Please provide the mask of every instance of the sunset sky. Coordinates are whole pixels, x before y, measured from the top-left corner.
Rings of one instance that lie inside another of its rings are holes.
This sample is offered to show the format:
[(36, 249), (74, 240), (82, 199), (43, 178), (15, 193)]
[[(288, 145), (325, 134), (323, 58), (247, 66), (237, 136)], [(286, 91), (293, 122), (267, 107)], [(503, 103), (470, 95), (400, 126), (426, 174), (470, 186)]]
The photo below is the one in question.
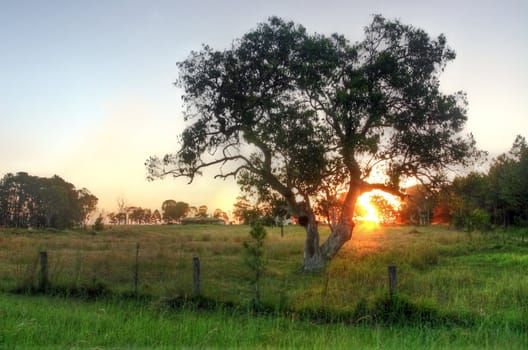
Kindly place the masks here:
[(494, 155), (508, 150), (517, 134), (528, 135), (528, 0), (462, 1), (331, 1), (237, 1), (201, 0), (189, 1), (125, 0), (57, 1), (0, 0), (0, 175), (22, 171), (39, 176), (59, 175), (79, 188), (86, 187), (99, 198), (99, 209), (115, 211), (117, 198), (122, 197), (131, 205), (156, 209), (166, 199), (182, 200), (197, 206), (205, 203), (212, 212), (216, 207), (228, 211), (239, 192), (234, 181), (213, 180), (211, 171), (190, 185), (184, 179), (147, 182), (144, 161), (151, 155), (162, 155), (177, 149), (177, 136), (183, 129), (181, 93), (173, 84), (178, 75), (176, 64), (205, 43), (217, 49), (227, 48), (234, 40), (274, 14), (301, 24), (310, 32), (343, 34), (353, 42), (363, 39), (363, 27), (370, 23), (372, 14), (378, 13), (424, 29), (433, 36), (444, 33), (450, 46), (457, 52), (457, 59), (446, 68), (441, 81), (444, 92), (466, 91), (468, 96), (469, 108), (467, 130), (473, 133), (480, 147)]

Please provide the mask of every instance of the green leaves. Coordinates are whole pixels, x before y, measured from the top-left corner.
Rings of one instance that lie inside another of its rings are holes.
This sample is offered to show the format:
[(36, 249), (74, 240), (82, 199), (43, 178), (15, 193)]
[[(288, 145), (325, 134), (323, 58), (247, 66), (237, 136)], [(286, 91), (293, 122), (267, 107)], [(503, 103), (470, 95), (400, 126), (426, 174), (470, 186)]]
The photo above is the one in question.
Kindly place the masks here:
[(74, 186), (56, 175), (50, 178), (43, 178), (30, 175), (24, 172), (14, 174), (7, 174), (0, 181), (0, 226), (17, 227), (51, 227), (61, 229), (84, 223), (88, 218), (89, 214), (95, 210), (98, 199), (86, 189), (76, 190)]
[(186, 119), (190, 124), (182, 133), (181, 148), (176, 155), (165, 158), (173, 161), (173, 169), (153, 160), (148, 162), (150, 174), (195, 177), (204, 167), (221, 165), (220, 177), (234, 176), (246, 188), (253, 186), (257, 192), (278, 194), (286, 199), (292, 213), (314, 217), (311, 203), (330, 186), (344, 187), (349, 191), (351, 200), (369, 187), (370, 175), (377, 172), (381, 178), (376, 185), (388, 184), (390, 188), (406, 178), (416, 177), (424, 183), (440, 183), (445, 177), (443, 172), (451, 166), (465, 165), (478, 155), (472, 136), (459, 135), (466, 121), (464, 94), (443, 94), (439, 87), (439, 76), (446, 64), (455, 57), (442, 34), (434, 39), (421, 29), (376, 15), (366, 28), (364, 40), (353, 44), (341, 34), (326, 35), (308, 33), (303, 26), (273, 16), (234, 42), (230, 48), (218, 51), (206, 46), (178, 64), (181, 73), (177, 84), (185, 91)]
[(264, 247), (264, 240), (266, 236), (266, 231), (262, 223), (258, 222), (252, 224), (250, 232), (251, 242), (243, 241), (244, 264), (251, 270), (252, 274), (249, 280), (255, 291), (254, 302), (258, 304), (260, 301), (260, 282), (265, 265), (263, 245)]

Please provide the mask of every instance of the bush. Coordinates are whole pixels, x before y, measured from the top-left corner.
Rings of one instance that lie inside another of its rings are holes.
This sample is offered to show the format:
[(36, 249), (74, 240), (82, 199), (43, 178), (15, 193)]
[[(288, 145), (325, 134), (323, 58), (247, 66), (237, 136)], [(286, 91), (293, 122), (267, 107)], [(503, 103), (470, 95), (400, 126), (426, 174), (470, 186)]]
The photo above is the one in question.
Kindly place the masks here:
[(474, 209), (471, 213), (469, 218), (470, 222), (470, 226), (471, 230), (476, 229), (482, 231), (488, 231), (491, 229), (490, 220), (490, 216), (488, 212), (482, 209)]
[(491, 230), (491, 222), (489, 213), (485, 210), (478, 208), (468, 212), (460, 211), (460, 210), (452, 213), (452, 223), (456, 229), (462, 229), (468, 232), (471, 232), (475, 230), (478, 230), (483, 232)]
[(93, 228), (94, 228), (95, 231), (100, 231), (104, 230), (104, 225), (102, 216), (99, 216), (96, 220)]

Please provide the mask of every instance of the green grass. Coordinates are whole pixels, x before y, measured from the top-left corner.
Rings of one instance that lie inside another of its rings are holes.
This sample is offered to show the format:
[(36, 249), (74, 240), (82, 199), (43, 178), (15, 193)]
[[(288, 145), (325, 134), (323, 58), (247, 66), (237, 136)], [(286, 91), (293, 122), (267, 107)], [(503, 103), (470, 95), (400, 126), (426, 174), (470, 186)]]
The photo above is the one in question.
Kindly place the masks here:
[(229, 310), (203, 311), (199, 312), (185, 309), (175, 312), (160, 308), (154, 304), (124, 300), (109, 300), (90, 302), (83, 302), (73, 299), (61, 299), (46, 297), (35, 297), (0, 294), (0, 348), (12, 349), (39, 348), (189, 348), (251, 348), (364, 349), (465, 349), (525, 349), (528, 340), (525, 333), (502, 326), (482, 324), (474, 328), (453, 327), (401, 326), (394, 327), (333, 324), (327, 325), (289, 319), (281, 316), (255, 316), (250, 313), (233, 312)]
[[(273, 309), (280, 307), (282, 311), (256, 317), (248, 311), (247, 304), (253, 297), (248, 281), (251, 272), (243, 265), (242, 242), (249, 239), (249, 228), (245, 226), (131, 226), (113, 227), (95, 235), (85, 231), (43, 232), (0, 229), (0, 292), (0, 348), (55, 347), (182, 347), (393, 348), (528, 348), (528, 243), (513, 234), (470, 234), (441, 227), (358, 227), (349, 241), (322, 274), (299, 274), (304, 238), (302, 228), (286, 227), (285, 237), (281, 239), (279, 228), (269, 229), (264, 248), (266, 269), (261, 281), (262, 301)], [(192, 294), (192, 256), (199, 256), (201, 261), (203, 297), (216, 302), (217, 306), (198, 310), (187, 307), (171, 309), (160, 300)], [(27, 295), (38, 283), (38, 253), (41, 249), (48, 251), (51, 294), (76, 298), (31, 297)], [(387, 305), (387, 267), (390, 263), (398, 267), (398, 305)], [(139, 299), (133, 299), (136, 243), (139, 243)], [(14, 290), (22, 291), (23, 295), (4, 294)], [(322, 240), (329, 231), (322, 227)]]

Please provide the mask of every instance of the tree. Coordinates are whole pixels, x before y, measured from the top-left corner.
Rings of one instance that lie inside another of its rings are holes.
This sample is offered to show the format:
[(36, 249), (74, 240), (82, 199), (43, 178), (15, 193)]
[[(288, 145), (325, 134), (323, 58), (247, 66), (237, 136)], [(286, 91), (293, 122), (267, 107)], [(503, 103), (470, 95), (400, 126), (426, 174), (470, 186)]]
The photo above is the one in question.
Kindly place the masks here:
[[(303, 267), (305, 271), (321, 270), (351, 236), (354, 227), (353, 214), (357, 198), (361, 193), (376, 189), (397, 193), (402, 180), (412, 177), (429, 185), (436, 185), (445, 179), (446, 166), (465, 166), (477, 153), (472, 135), (461, 135), (467, 117), (465, 113), (466, 101), (464, 93), (445, 94), (440, 91), (439, 76), (447, 63), (455, 58), (455, 54), (447, 45), (443, 34), (432, 40), (423, 30), (376, 15), (366, 29), (364, 41), (352, 44), (342, 35), (308, 34), (304, 27), (273, 17), (234, 42), (229, 50), (218, 51), (206, 46), (178, 64), (180, 72), (177, 85), (184, 89), (185, 119), (191, 123), (182, 133), (180, 151), (160, 158), (153, 156), (146, 163), (151, 179), (167, 175), (188, 177), (191, 181), (207, 167), (220, 166), (219, 178), (233, 176), (244, 186), (253, 186), (260, 194), (275, 193), (283, 197), (292, 213), (306, 229)], [(344, 188), (344, 198), (337, 221), (326, 241), (321, 245), (314, 208), (324, 189), (337, 183)], [(383, 174), (385, 178), (371, 177), (370, 174)]]
[(428, 188), (422, 185), (415, 185), (406, 189), (406, 195), (400, 213), (403, 222), (418, 225), (428, 225), (431, 221), (435, 204), (435, 194), (431, 192)]
[(238, 196), (233, 208), (233, 216), (237, 219), (239, 223), (242, 222), (243, 224), (250, 225), (257, 222), (263, 214), (262, 210), (260, 210), (257, 203), (253, 203), (249, 200), (247, 196)]
[(115, 217), (117, 221), (117, 224), (122, 225), (120, 224), (124, 224), (126, 225), (128, 221), (127, 218), (127, 213), (125, 212), (120, 212), (116, 214)]
[(509, 152), (500, 155), (494, 159), (487, 173), (471, 173), (463, 177), (457, 177), (447, 189), (452, 224), (457, 227), (464, 228), (470, 231), (474, 229), (487, 230), (493, 225), (512, 226), (528, 226), (528, 176), (528, 145), (525, 138), (518, 134)]
[(108, 222), (114, 225), (116, 225), (118, 222), (118, 218), (116, 214), (112, 212), (106, 215)]
[(223, 220), (227, 223), (229, 222), (229, 218), (226, 212), (221, 209), (217, 208), (213, 213), (213, 217), (216, 218), (218, 218)]
[(86, 189), (76, 190), (75, 186), (56, 175), (50, 178), (44, 178), (30, 175), (24, 172), (14, 174), (7, 174), (0, 181), (0, 225), (14, 227), (51, 227), (61, 229), (80, 225), (87, 220), (87, 216), (97, 204), (97, 198)]
[(198, 215), (198, 210), (195, 206), (191, 206), (190, 205), (189, 210), (187, 214), (188, 217), (197, 217)]
[(93, 227), (95, 231), (100, 231), (104, 230), (104, 219), (102, 215), (99, 215), (95, 221), (94, 226), (95, 227)]
[(121, 196), (117, 198), (118, 212), (119, 213), (115, 216), (118, 218), (118, 224), (124, 223), (126, 225), (128, 221), (128, 205), (127, 200), (123, 197)]
[(396, 221), (398, 209), (394, 207), (394, 205), (390, 202), (383, 196), (377, 195), (372, 195), (370, 201), (376, 209), (378, 213), (379, 218), (382, 223), (392, 223)]
[(156, 208), (152, 214), (152, 218), (151, 216), (152, 223), (157, 224), (161, 223), (162, 220), (160, 212), (159, 212)]
[(505, 226), (514, 225), (528, 226), (528, 145), (524, 136), (518, 135), (515, 140), (509, 152), (502, 154), (493, 161), (488, 174), (491, 192), (494, 195), (490, 198), (493, 208), (491, 211), (491, 215), (495, 224), (501, 224)]
[(162, 217), (167, 223), (172, 222), (176, 222), (186, 215), (189, 210), (189, 205), (186, 203), (181, 201), (177, 202), (173, 200), (167, 200), (162, 203)]
[(150, 209), (146, 209), (139, 207), (129, 207), (128, 210), (130, 223), (140, 224), (149, 223), (150, 223), (152, 214)]
[(205, 218), (208, 217), (207, 211), (208, 213), (208, 207), (206, 205), (202, 205), (198, 207), (197, 217), (201, 217)]
[(85, 227), (90, 217), (90, 214), (95, 211), (98, 202), (98, 198), (92, 194), (85, 188), (81, 188), (83, 189), (77, 191), (78, 193), (78, 199), (80, 207), (82, 222)]
[(457, 228), (463, 229), (467, 231), (472, 231), (475, 229), (487, 229), (489, 222), (483, 222), (481, 212), (486, 212), (489, 195), (489, 179), (485, 174), (473, 172), (464, 177), (458, 177), (454, 179), (451, 185), (452, 196), (451, 207), (451, 222)]

